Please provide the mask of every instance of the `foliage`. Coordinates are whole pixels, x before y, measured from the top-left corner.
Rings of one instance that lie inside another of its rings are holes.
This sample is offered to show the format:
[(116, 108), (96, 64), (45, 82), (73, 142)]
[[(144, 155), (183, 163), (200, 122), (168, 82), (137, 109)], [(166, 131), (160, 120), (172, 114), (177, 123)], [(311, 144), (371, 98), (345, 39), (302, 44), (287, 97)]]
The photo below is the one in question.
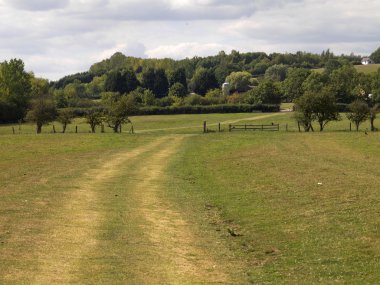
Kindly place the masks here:
[(223, 94), (221, 90), (217, 88), (209, 90), (206, 94), (205, 97), (211, 104), (222, 104), (226, 103), (227, 97)]
[(356, 131), (360, 130), (359, 129), (360, 124), (367, 120), (370, 116), (370, 110), (367, 103), (359, 99), (358, 99), (348, 105), (349, 112), (346, 116), (350, 121), (354, 123), (356, 127)]
[(232, 92), (245, 92), (249, 90), (250, 88), (250, 80), (252, 76), (249, 72), (243, 71), (239, 71), (241, 72), (233, 72), (228, 76), (226, 77), (225, 82), (229, 82), (230, 86)]
[(31, 79), (32, 75), (28, 73), (24, 70), (24, 64), (22, 60), (18, 59), (11, 59), (9, 62), (5, 61), (0, 64), (0, 110), (2, 111), (0, 114), (0, 122), (15, 122), (24, 118), (28, 107), (31, 93)]
[(58, 112), (58, 114), (57, 121), (62, 124), (62, 133), (65, 133), (66, 129), (68, 124), (71, 124), (72, 120), (74, 117), (74, 113), (72, 109), (67, 108), (65, 109), (60, 109)]
[(288, 68), (286, 65), (282, 64), (277, 64), (270, 66), (265, 72), (265, 78), (270, 80), (277, 81), (281, 81), (285, 80), (287, 73)]
[(356, 70), (353, 66), (346, 65), (342, 67), (333, 71), (330, 77), (329, 82), (336, 96), (337, 102), (342, 103), (351, 103), (354, 98), (353, 91), (358, 84), (358, 74)]
[(208, 90), (213, 89), (218, 87), (218, 83), (215, 77), (214, 73), (211, 69), (207, 69), (202, 67), (197, 69), (192, 79), (191, 80), (190, 87), (192, 91), (196, 93), (201, 95), (205, 95), (206, 94)]
[(103, 113), (100, 111), (92, 109), (88, 110), (85, 116), (86, 120), (86, 121), (90, 126), (92, 134), (96, 132), (96, 127), (102, 124), (103, 120)]
[(169, 89), (169, 96), (174, 97), (183, 98), (187, 95), (187, 91), (185, 87), (181, 83), (177, 82), (176, 81)]
[(47, 80), (33, 77), (31, 80), (31, 94), (32, 98), (31, 107), (26, 116), (27, 121), (35, 122), (37, 126), (37, 134), (41, 133), (42, 126), (54, 120), (57, 115), (57, 111), (55, 103), (52, 96), (49, 92), (49, 84)]
[(114, 70), (109, 73), (106, 80), (104, 84), (105, 91), (115, 92), (119, 92), (121, 94), (126, 94), (136, 89), (139, 85), (139, 83), (135, 74), (133, 70), (131, 69), (127, 69), (123, 70)]
[(129, 96), (121, 96), (118, 98), (112, 98), (104, 102), (106, 111), (105, 114), (105, 120), (110, 128), (116, 133), (119, 132), (120, 127), (124, 123), (130, 123), (129, 116), (133, 115), (137, 110), (136, 102), (132, 96), (128, 95)]
[(257, 87), (248, 92), (251, 98), (251, 103), (258, 104), (280, 104), (281, 102), (281, 94), (279, 86), (272, 80), (264, 79), (266, 80), (261, 81)]
[(259, 104), (255, 105), (247, 104), (220, 104), (218, 105), (195, 105), (191, 106), (187, 105), (183, 106), (175, 106), (159, 107), (155, 106), (147, 107), (140, 108), (137, 114), (140, 115), (158, 115), (181, 114), (198, 114), (221, 113), (250, 113), (255, 111), (270, 112), (279, 112), (279, 105), (273, 105)]
[(285, 101), (289, 102), (293, 102), (296, 99), (300, 97), (304, 94), (304, 85), (303, 85), (306, 79), (310, 76), (311, 72), (309, 70), (302, 68), (290, 68), (288, 71), (287, 78), (283, 81), (282, 86)]
[(376, 63), (380, 63), (380, 47), (370, 55), (370, 58)]
[(184, 68), (177, 68), (174, 70), (169, 72), (168, 79), (169, 85), (170, 87), (174, 85), (175, 83), (179, 83), (182, 84), (186, 91), (186, 93), (188, 88), (187, 85), (186, 72)]
[(314, 120), (318, 122), (321, 131), (323, 131), (325, 126), (332, 121), (336, 121), (340, 120), (340, 117), (338, 107), (336, 106), (334, 93), (330, 88), (326, 87), (319, 92), (307, 92), (296, 100), (295, 111), (296, 109), (295, 117), (298, 122), (303, 126), (306, 132), (313, 130), (312, 123)]

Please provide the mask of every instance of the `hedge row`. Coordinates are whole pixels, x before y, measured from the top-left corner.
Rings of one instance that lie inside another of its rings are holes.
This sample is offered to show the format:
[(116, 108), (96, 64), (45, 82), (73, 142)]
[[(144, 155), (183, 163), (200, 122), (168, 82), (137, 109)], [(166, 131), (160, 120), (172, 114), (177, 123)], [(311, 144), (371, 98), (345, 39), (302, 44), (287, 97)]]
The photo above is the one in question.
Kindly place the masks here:
[[(210, 105), (204, 106), (200, 105), (194, 106), (176, 106), (160, 107), (156, 106), (142, 107), (133, 115), (160, 115), (183, 114), (197, 114), (220, 113), (240, 113), (263, 112), (278, 112), (280, 109), (279, 105), (273, 105), (259, 104), (255, 105), (245, 104), (225, 104), (223, 105)], [(76, 117), (83, 117), (90, 111), (103, 111), (105, 108), (98, 106), (100, 107), (86, 108), (72, 108), (73, 112)]]
[(159, 115), (182, 114), (197, 114), (220, 113), (240, 113), (263, 112), (276, 112), (280, 111), (280, 105), (271, 105), (259, 104), (255, 105), (245, 104), (224, 104), (222, 105), (211, 105), (203, 106), (199, 105), (195, 106), (180, 106), (158, 107), (154, 106), (150, 107), (143, 107), (139, 109), (138, 115)]

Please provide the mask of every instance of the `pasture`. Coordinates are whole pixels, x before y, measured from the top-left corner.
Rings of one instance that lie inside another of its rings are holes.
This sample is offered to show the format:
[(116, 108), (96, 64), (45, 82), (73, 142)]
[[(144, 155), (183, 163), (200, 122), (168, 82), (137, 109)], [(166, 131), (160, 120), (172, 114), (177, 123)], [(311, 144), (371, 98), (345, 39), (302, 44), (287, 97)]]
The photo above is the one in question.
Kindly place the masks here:
[[(362, 125), (360, 132), (348, 132), (349, 123), (346, 119), (329, 125), (323, 133), (299, 133), (291, 113), (263, 114), (224, 114), (133, 117), (136, 134), (129, 134), (127, 125), (122, 134), (102, 133), (90, 134), (84, 120), (76, 120), (66, 134), (51, 134), (51, 126), (44, 127), (41, 135), (33, 135), (34, 125), (13, 126), (17, 134), (12, 134), (12, 125), (0, 126), (0, 284), (319, 284), (375, 284), (380, 278), (379, 264), (380, 248), (378, 204), (380, 198), (380, 133), (363, 133), (369, 124)], [(228, 123), (267, 124), (280, 123), (280, 132), (228, 132)], [(209, 128), (216, 130), (219, 121), (225, 131), (202, 134), (202, 123), (207, 120)], [(73, 133), (77, 124), (80, 132)]]

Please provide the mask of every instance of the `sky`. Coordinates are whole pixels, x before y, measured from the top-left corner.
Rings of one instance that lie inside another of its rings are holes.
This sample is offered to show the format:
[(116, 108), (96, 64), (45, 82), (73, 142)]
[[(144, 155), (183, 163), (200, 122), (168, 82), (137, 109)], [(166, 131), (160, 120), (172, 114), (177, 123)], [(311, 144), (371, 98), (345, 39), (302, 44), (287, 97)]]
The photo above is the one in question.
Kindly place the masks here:
[(228, 53), (233, 49), (241, 52), (258, 51), (283, 53), (301, 51), (320, 53), (328, 48), (336, 54), (351, 54), (369, 55), (380, 46), (380, 0), (198, 0), (0, 0), (0, 62), (14, 58), (22, 58), (28, 71), (33, 71), (36, 76), (54, 80), (73, 73), (86, 71), (94, 63), (107, 58), (119, 50), (126, 55), (147, 58), (160, 58), (167, 57), (178, 59), (189, 57), (214, 55), (223, 50)]

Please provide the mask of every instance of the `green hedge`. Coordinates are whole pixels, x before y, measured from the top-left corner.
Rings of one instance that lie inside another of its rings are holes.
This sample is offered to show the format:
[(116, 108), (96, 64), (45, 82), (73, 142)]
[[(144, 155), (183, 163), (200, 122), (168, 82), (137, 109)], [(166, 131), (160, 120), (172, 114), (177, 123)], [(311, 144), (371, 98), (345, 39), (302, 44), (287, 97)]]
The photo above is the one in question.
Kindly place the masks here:
[[(176, 106), (160, 107), (156, 106), (142, 107), (133, 115), (161, 115), (184, 114), (197, 114), (220, 113), (240, 113), (263, 112), (280, 112), (280, 106), (278, 105), (256, 104), (258, 105), (242, 104), (225, 104), (223, 105), (208, 105), (204, 106), (200, 105), (194, 106)], [(76, 117), (84, 117), (89, 110), (98, 111), (103, 111), (105, 108), (98, 106), (100, 107), (84, 108), (72, 108), (73, 112)]]
[(197, 114), (220, 113), (240, 113), (263, 112), (276, 112), (280, 111), (280, 105), (271, 105), (259, 104), (255, 105), (245, 104), (226, 104), (222, 105), (216, 105), (200, 106), (202, 105), (194, 106), (180, 106), (158, 107), (154, 106), (150, 107), (141, 107), (136, 115), (159, 115), (182, 114)]

